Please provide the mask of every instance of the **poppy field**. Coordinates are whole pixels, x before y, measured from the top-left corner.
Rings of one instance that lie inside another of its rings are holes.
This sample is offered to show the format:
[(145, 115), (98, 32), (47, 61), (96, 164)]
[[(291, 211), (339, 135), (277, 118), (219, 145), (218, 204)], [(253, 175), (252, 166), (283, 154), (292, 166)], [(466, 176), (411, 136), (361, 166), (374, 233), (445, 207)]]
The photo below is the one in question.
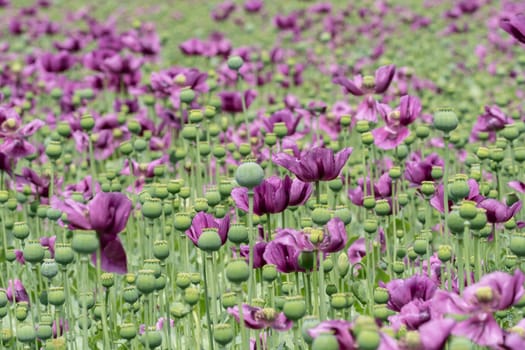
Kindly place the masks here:
[(525, 350), (525, 143), (525, 2), (516, 0), (380, 0), (324, 1), (307, 0), (141, 1), (0, 0), (0, 349), (20, 350), (45, 349), (368, 350)]

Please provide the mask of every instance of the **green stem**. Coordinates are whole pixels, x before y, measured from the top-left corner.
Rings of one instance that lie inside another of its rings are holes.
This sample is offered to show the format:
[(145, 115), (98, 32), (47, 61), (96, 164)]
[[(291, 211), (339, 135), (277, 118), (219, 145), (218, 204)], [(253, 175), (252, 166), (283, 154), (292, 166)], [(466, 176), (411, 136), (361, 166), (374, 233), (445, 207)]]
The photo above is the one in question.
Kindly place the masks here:
[(213, 350), (214, 348), (213, 335), (213, 329), (212, 331), (213, 326), (210, 315), (209, 296), (209, 289), (207, 275), (207, 270), (206, 263), (204, 260), (203, 265), (203, 277), (204, 281), (205, 301), (206, 315), (208, 326), (208, 331), (209, 349)]
[(318, 269), (319, 274), (320, 304), (320, 320), (323, 321), (326, 319), (326, 314), (325, 293), (324, 273), (323, 262), (323, 253), (319, 251), (317, 252), (319, 259), (319, 271)]
[(249, 262), (250, 276), (248, 288), (248, 302), (251, 306), (251, 304), (255, 290), (255, 275), (253, 272), (254, 268), (254, 246), (253, 221), (254, 192), (250, 189), (248, 192), (249, 205), (248, 222), (249, 244)]

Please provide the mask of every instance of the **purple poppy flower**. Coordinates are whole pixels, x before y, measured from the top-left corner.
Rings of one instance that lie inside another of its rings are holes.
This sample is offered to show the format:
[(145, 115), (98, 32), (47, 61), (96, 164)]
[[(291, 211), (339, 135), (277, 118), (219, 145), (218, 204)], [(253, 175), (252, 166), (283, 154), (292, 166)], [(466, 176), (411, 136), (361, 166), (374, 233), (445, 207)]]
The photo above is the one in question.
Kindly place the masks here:
[(309, 335), (314, 339), (321, 335), (326, 333), (333, 334), (336, 338), (339, 345), (339, 349), (354, 349), (356, 345), (354, 338), (351, 332), (353, 325), (352, 323), (345, 320), (328, 320), (320, 323), (316, 326), (308, 330)]
[(60, 73), (65, 71), (71, 68), (75, 62), (74, 58), (69, 52), (65, 51), (61, 51), (60, 53), (56, 54), (49, 53), (45, 53), (40, 56), (40, 62), (42, 67), (46, 72), (53, 73)]
[(301, 180), (305, 182), (328, 181), (337, 178), (352, 152), (352, 148), (346, 148), (340, 151), (336, 154), (330, 149), (320, 147), (316, 147), (303, 152), (299, 159), (292, 156), (286, 153), (279, 153), (273, 156), (273, 162), (287, 169), (293, 173)]
[(392, 327), (397, 330), (403, 326), (408, 330), (417, 330), (421, 326), (431, 320), (431, 301), (423, 301), (420, 299), (415, 299), (402, 306), (398, 313), (394, 315), (389, 317), (388, 319)]
[[(264, 241), (260, 241), (255, 243), (254, 247), (253, 262), (253, 266), (255, 269), (260, 268), (267, 264), (267, 262), (264, 258), (264, 254), (266, 250), (268, 243)], [(240, 256), (245, 258), (247, 263), (249, 263), (250, 247), (247, 245), (241, 245), (239, 251)]]
[(298, 125), (302, 118), (302, 115), (296, 116), (288, 109), (284, 109), (276, 112), (272, 114), (269, 118), (262, 118), (263, 125), (268, 132), (273, 132), (276, 123), (284, 123), (287, 129), (287, 135), (289, 136), (294, 134)]
[(5, 111), (7, 118), (1, 123), (0, 132), (0, 138), (4, 138), (4, 142), (0, 146), (0, 151), (10, 159), (17, 158), (23, 158), (36, 152), (36, 147), (27, 141), (26, 140), (27, 138), (37, 132), (45, 123), (41, 120), (36, 119), (24, 125), (21, 124), (21, 118), (11, 109), (5, 109), (0, 112), (3, 117)]
[(351, 264), (355, 264), (361, 261), (364, 256), (366, 256), (366, 241), (364, 237), (360, 237), (351, 244), (347, 252), (348, 258)]
[(211, 17), (216, 21), (223, 21), (227, 19), (232, 14), (236, 7), (235, 3), (231, 0), (227, 0), (222, 3), (216, 6), (212, 12)]
[(525, 183), (524, 183), (520, 181), (511, 181), (506, 184), (509, 186), (509, 187), (520, 193), (525, 193)]
[(505, 115), (497, 106), (485, 107), (486, 112), (478, 117), (472, 128), (470, 137), (470, 141), (479, 141), (479, 133), (488, 133), (488, 141), (495, 141), (496, 137), (496, 131), (503, 129), (507, 124), (512, 124), (513, 120)]
[(221, 107), (222, 111), (232, 113), (238, 113), (243, 112), (242, 99), (244, 97), (245, 105), (246, 109), (248, 109), (257, 96), (257, 91), (249, 89), (251, 90), (246, 90), (243, 95), (239, 92), (224, 91), (217, 94), (221, 100)]
[(314, 245), (309, 240), (306, 234), (302, 232), (290, 229), (280, 229), (277, 233), (276, 237), (267, 245), (263, 257), (267, 262), (267, 263), (275, 265), (278, 271), (285, 273), (300, 271), (304, 271), (304, 269), (299, 266), (298, 259), (300, 255), (303, 251), (314, 251)]
[(411, 160), (407, 161), (405, 165), (405, 178), (412, 184), (417, 185), (421, 185), (423, 181), (431, 181), (434, 179), (431, 175), (433, 166), (444, 167), (444, 162), (440, 156), (436, 153), (432, 153), (422, 160), (418, 153), (414, 155)]
[(419, 327), (418, 332), (420, 336), (420, 341), (423, 349), (428, 350), (440, 350), (444, 348), (447, 341), (455, 325), (455, 321), (447, 318), (441, 319), (433, 319), (425, 323)]
[[(101, 268), (105, 271), (123, 274), (127, 272), (127, 261), (126, 254), (118, 235), (126, 226), (132, 207), (132, 203), (124, 194), (118, 193), (111, 193), (99, 192), (87, 205), (76, 202), (71, 199), (66, 199), (62, 202), (53, 197), (51, 203), (53, 207), (60, 210), (66, 214), (69, 228), (71, 229), (90, 230), (96, 230), (99, 239), (101, 252)], [(96, 263), (96, 254), (93, 254), (92, 261)]]
[(374, 142), (377, 147), (384, 150), (392, 149), (398, 146), (410, 135), (410, 130), (406, 127), (409, 125), (418, 117), (421, 111), (421, 103), (417, 97), (409, 96), (406, 95), (400, 98), (400, 106), (398, 110), (390, 111), (390, 108), (386, 105), (381, 105), (380, 111), (385, 122), (385, 126), (377, 128), (372, 131), (372, 135), (374, 136)]
[(325, 253), (331, 253), (341, 251), (346, 245), (348, 241), (348, 235), (345, 226), (343, 222), (340, 218), (335, 217), (330, 219), (326, 225), (326, 232), (323, 236), (323, 239), (317, 245), (317, 249)]
[(511, 35), (517, 40), (523, 44), (525, 44), (525, 14), (521, 13), (518, 13), (507, 16), (501, 18), (499, 24), (500, 28), (501, 28)]
[(193, 218), (191, 227), (186, 231), (186, 234), (194, 244), (196, 246), (198, 246), (198, 241), (205, 228), (214, 228), (218, 230), (218, 233), (221, 239), (222, 244), (225, 244), (226, 242), (230, 224), (230, 219), (229, 215), (222, 219), (217, 219), (210, 214), (204, 212), (200, 212)]
[(508, 331), (505, 335), (504, 345), (504, 349), (511, 350), (520, 350), (524, 348), (525, 342), (525, 319), (520, 320), (515, 326), (508, 330)]
[(435, 311), (444, 314), (463, 315), (469, 317), (462, 321), (458, 322), (453, 329), (452, 334), (468, 338), (479, 345), (486, 346), (496, 346), (503, 343), (504, 339), (504, 333), (496, 321), (493, 315), (494, 312), (508, 309), (518, 301), (523, 296), (524, 292), (523, 284), (525, 280), (525, 277), (520, 270), (516, 270), (513, 276), (503, 272), (494, 272), (488, 275), (483, 276), (479, 282), (466, 288), (463, 293), (462, 297), (454, 293), (445, 292), (441, 290), (435, 293), (434, 301)]
[(199, 56), (204, 54), (205, 50), (205, 43), (199, 39), (193, 38), (190, 39), (186, 41), (185, 41), (179, 45), (179, 49), (181, 50), (184, 55), (191, 56)]
[[(264, 308), (254, 307), (243, 303), (242, 309), (244, 324), (248, 329), (262, 329), (271, 328), (278, 331), (287, 331), (293, 326), (293, 322), (287, 319), (284, 313), (275, 310), (271, 308)], [(238, 323), (240, 320), (238, 305), (227, 309), (228, 313), (234, 317)]]
[[(254, 188), (254, 213), (258, 215), (273, 214), (282, 212), (289, 206), (295, 206), (304, 204), (308, 199), (312, 192), (312, 185), (296, 179), (292, 180), (287, 175), (283, 180), (276, 176), (272, 176), (264, 181), (259, 185)], [(235, 188), (232, 192), (232, 196), (237, 206), (243, 211), (248, 212), (248, 190), (245, 188)]]
[(486, 210), (487, 221), (491, 223), (503, 223), (509, 220), (520, 211), (523, 203), (519, 201), (509, 206), (495, 199), (485, 199), (478, 203), (478, 207)]
[(387, 305), (388, 308), (394, 311), (400, 311), (407, 304), (414, 300), (426, 301), (431, 299), (438, 288), (436, 282), (426, 275), (415, 275), (405, 279), (398, 279), (390, 281), (385, 285), (389, 293), (389, 299)]
[(53, 257), (54, 259), (55, 249), (56, 236), (51, 236), (53, 237), (41, 237), (40, 239), (40, 243), (42, 247), (44, 247), (48, 248), (49, 251), (52, 259)]
[[(436, 189), (436, 194), (431, 198), (430, 203), (435, 209), (444, 214), (445, 207), (444, 200), (444, 188), (442, 183)], [(465, 199), (478, 203), (485, 199), (480, 195), (479, 190), (479, 186), (475, 179), (468, 179), (467, 183), (469, 187), (469, 193)], [(449, 199), (448, 203), (449, 211), (452, 209), (453, 201)]]
[(249, 13), (255, 13), (259, 12), (262, 8), (264, 4), (265, 3), (261, 0), (246, 0), (244, 3), (244, 10)]
[(355, 96), (360, 96), (373, 93), (380, 94), (384, 93), (390, 85), (394, 77), (396, 67), (393, 65), (389, 65), (387, 66), (382, 66), (376, 70), (374, 82), (373, 86), (363, 86), (363, 77), (360, 75), (354, 76), (354, 82), (343, 76), (338, 76), (333, 79), (333, 83), (343, 86), (345, 93), (349, 93)]
[(377, 115), (381, 113), (381, 104), (375, 100), (372, 96), (366, 96), (358, 106), (356, 113), (354, 117), (355, 121), (364, 120), (373, 123), (377, 123)]
[(9, 301), (14, 302), (29, 302), (29, 297), (23, 284), (19, 279), (14, 279), (16, 280), (9, 280), (8, 282), (8, 286), (6, 290), (6, 295)]
[[(360, 206), (364, 205), (363, 204), (365, 193), (365, 185), (366, 187), (366, 195), (371, 197), (372, 193), (372, 186), (371, 182), (369, 178), (366, 179), (366, 186), (364, 178), (360, 178), (357, 182), (358, 186), (352, 189), (348, 189), (348, 195), (353, 204)], [(373, 194), (376, 200), (381, 199), (389, 199), (392, 194), (392, 181), (387, 171), (383, 174), (382, 174), (375, 184), (373, 184)]]

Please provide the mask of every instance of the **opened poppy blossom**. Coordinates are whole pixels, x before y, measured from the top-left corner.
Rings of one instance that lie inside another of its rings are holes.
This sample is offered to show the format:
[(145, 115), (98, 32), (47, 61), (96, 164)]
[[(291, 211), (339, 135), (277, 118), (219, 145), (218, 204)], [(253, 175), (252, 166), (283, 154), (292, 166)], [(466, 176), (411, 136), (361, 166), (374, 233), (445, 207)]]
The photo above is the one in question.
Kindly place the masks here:
[(287, 169), (296, 175), (302, 181), (307, 182), (328, 181), (337, 178), (352, 152), (353, 148), (345, 148), (335, 154), (333, 150), (321, 147), (315, 147), (305, 151), (297, 158), (286, 153), (279, 153), (273, 156), (273, 162)]
[[(67, 215), (67, 224), (70, 229), (89, 230), (93, 230), (97, 232), (98, 238), (100, 243), (101, 257), (101, 269), (107, 272), (113, 272), (123, 274), (127, 272), (127, 260), (126, 253), (118, 236), (125, 228), (132, 208), (132, 204), (125, 194), (113, 192), (108, 193), (104, 192), (99, 192), (95, 196), (87, 205), (75, 201), (71, 199), (66, 199), (62, 201), (55, 197), (51, 201), (51, 206), (60, 210)], [(93, 254), (92, 261), (96, 263), (96, 254)]]
[[(254, 329), (263, 329), (270, 328), (279, 331), (284, 331), (288, 330), (293, 326), (293, 322), (285, 317), (283, 312), (279, 312), (272, 308), (264, 308), (256, 307), (245, 304), (242, 304), (242, 311), (244, 324), (247, 328)], [(239, 309), (237, 305), (232, 308), (228, 308), (228, 313), (234, 317), (238, 323), (240, 322)]]

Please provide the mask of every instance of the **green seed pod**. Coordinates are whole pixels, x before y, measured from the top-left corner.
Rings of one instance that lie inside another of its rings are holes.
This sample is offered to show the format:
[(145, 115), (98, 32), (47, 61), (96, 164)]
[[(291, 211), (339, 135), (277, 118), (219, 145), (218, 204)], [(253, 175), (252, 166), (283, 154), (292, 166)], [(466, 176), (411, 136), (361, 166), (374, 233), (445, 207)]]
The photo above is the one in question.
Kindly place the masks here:
[(95, 125), (95, 123), (94, 118), (90, 115), (88, 114), (81, 117), (80, 124), (81, 128), (85, 131), (91, 131)]
[(101, 276), (101, 283), (103, 287), (108, 288), (112, 287), (114, 284), (115, 277), (113, 273), (103, 273)]
[(244, 259), (240, 258), (241, 259), (236, 259), (229, 262), (226, 268), (226, 276), (228, 280), (232, 283), (236, 284), (240, 284), (247, 281), (250, 275), (250, 269), (248, 265)]
[(192, 306), (196, 304), (200, 299), (200, 294), (198, 289), (194, 287), (189, 287), (184, 290), (184, 298), (185, 302)]
[(162, 214), (162, 202), (157, 198), (148, 198), (142, 205), (141, 211), (142, 211), (143, 216), (149, 219), (153, 220), (159, 218)]
[(128, 286), (123, 289), (122, 295), (124, 300), (124, 301), (128, 303), (128, 304), (132, 304), (136, 302), (138, 300), (139, 296), (139, 292), (135, 286)]
[(446, 262), (450, 261), (452, 254), (452, 247), (449, 245), (440, 245), (438, 249), (438, 257), (442, 262)]
[(247, 162), (240, 165), (236, 171), (235, 176), (237, 183), (241, 186), (246, 188), (251, 189), (258, 185), (263, 181), (264, 177), (264, 172), (260, 165), (256, 163), (252, 162)]
[(34, 341), (36, 337), (36, 332), (33, 326), (28, 324), (23, 324), (25, 325), (20, 325), (17, 329), (17, 340), (22, 343), (26, 344), (30, 343)]
[(44, 261), (42, 264), (41, 268), (41, 272), (42, 276), (47, 277), (45, 278), (51, 279), (57, 275), (58, 271), (58, 266), (54, 259), (44, 259)]
[(228, 344), (233, 340), (234, 334), (233, 327), (232, 329), (231, 325), (226, 323), (227, 324), (218, 324), (214, 326), (214, 330), (213, 334), (214, 338), (215, 341), (222, 346), (226, 346)]
[(196, 212), (205, 212), (209, 209), (208, 202), (205, 198), (197, 198), (195, 199), (194, 208)]
[(364, 230), (369, 234), (373, 234), (377, 232), (378, 225), (377, 220), (373, 219), (367, 219), (364, 224)]
[(180, 212), (175, 214), (174, 221), (174, 228), (179, 231), (183, 232), (190, 228), (191, 227), (192, 221), (192, 219), (188, 213), (187, 213)]
[(397, 274), (402, 274), (404, 272), (405, 268), (405, 264), (403, 262), (399, 261), (395, 261), (393, 265), (393, 271)]
[(376, 287), (374, 291), (374, 301), (379, 304), (384, 304), (388, 302), (389, 298), (389, 294), (387, 289), (385, 288), (380, 287)]
[(148, 332), (146, 332), (140, 337), (140, 341), (144, 346), (149, 345), (149, 349), (154, 349), (158, 347), (162, 344), (162, 336), (161, 332), (157, 331), (155, 327), (149, 327)]
[(224, 293), (221, 298), (222, 304), (223, 307), (226, 308), (232, 307), (236, 305), (237, 305), (237, 297), (235, 293), (233, 292), (226, 292), (228, 293)]
[(388, 201), (385, 199), (381, 199), (377, 201), (376, 200), (375, 211), (378, 216), (385, 216), (390, 215), (391, 211), (390, 205)]
[(154, 272), (155, 279), (156, 278), (158, 278), (161, 274), (162, 270), (160, 264), (160, 260), (156, 259), (145, 259), (144, 262), (143, 269), (146, 270), (150, 270)]
[(202, 233), (198, 240), (198, 247), (204, 251), (211, 252), (218, 251), (222, 245), (221, 237), (220, 237), (216, 228), (205, 228)]
[(301, 296), (294, 296), (292, 297), (288, 297), (285, 302), (283, 306), (283, 312), (287, 318), (293, 321), (297, 321), (301, 319), (306, 313), (306, 304), (304, 298)]
[(66, 243), (55, 243), (55, 261), (61, 265), (65, 266), (73, 262), (74, 258), (74, 254), (73, 249), (72, 249), (70, 244)]
[(23, 321), (27, 318), (28, 314), (28, 303), (26, 302), (18, 302), (15, 309), (15, 316), (17, 320), (21, 322)]
[(336, 207), (336, 209), (334, 212), (334, 217), (337, 217), (341, 219), (345, 225), (347, 225), (351, 223), (352, 219), (352, 213), (350, 209), (346, 207)]
[(52, 337), (53, 335), (53, 331), (51, 326), (49, 325), (43, 325), (41, 324), (37, 326), (36, 335), (36, 337), (42, 340), (46, 340)]
[(460, 215), (458, 211), (453, 211), (449, 214), (448, 221), (448, 226), (452, 233), (457, 235), (461, 235), (464, 231), (465, 221)]
[(190, 103), (195, 99), (195, 92), (189, 88), (183, 88), (180, 93), (179, 98), (180, 96), (180, 101), (183, 103), (189, 104)]
[(322, 334), (321, 334), (313, 340), (312, 345), (312, 350), (338, 350), (340, 349), (339, 344), (336, 337), (333, 335), (328, 333), (324, 333)]
[(243, 66), (244, 62), (244, 60), (239, 56), (232, 56), (228, 58), (227, 63), (229, 69), (237, 71)]
[(367, 210), (371, 210), (375, 208), (376, 202), (375, 198), (371, 196), (365, 196), (363, 200), (363, 208), (364, 206)]
[(12, 232), (13, 234), (17, 239), (24, 240), (29, 236), (29, 228), (26, 222), (15, 222), (13, 226)]
[(153, 270), (139, 270), (136, 281), (136, 285), (138, 290), (139, 291), (143, 294), (149, 294), (155, 290), (155, 285), (156, 279), (155, 274)]
[(45, 252), (43, 248), (38, 240), (29, 240), (23, 250), (23, 256), (26, 261), (33, 264), (36, 264), (42, 261), (43, 257), (44, 259)]
[(72, 246), (73, 250), (80, 254), (89, 255), (94, 253), (97, 249), (99, 245), (99, 241), (97, 235), (95, 231), (78, 231), (74, 233), (72, 241)]
[(275, 265), (271, 264), (267, 264), (263, 266), (262, 270), (263, 280), (269, 283), (273, 282), (277, 277), (277, 270)]
[(49, 159), (56, 161), (58, 159), (59, 159), (62, 154), (63, 149), (62, 146), (61, 142), (57, 141), (50, 141), (45, 148), (45, 152)]
[(119, 334), (121, 338), (129, 341), (135, 338), (137, 334), (137, 327), (132, 323), (125, 323), (120, 326), (120, 329)]
[(521, 234), (515, 234), (511, 236), (509, 247), (512, 252), (513, 253), (520, 258), (525, 257), (525, 235)]
[(169, 257), (170, 252), (168, 244), (169, 243), (165, 240), (156, 240), (153, 245), (153, 255), (158, 259), (163, 261), (164, 260)]
[(458, 118), (455, 112), (450, 108), (445, 107), (438, 109), (434, 115), (434, 128), (443, 132), (447, 134), (456, 129), (459, 123)]

